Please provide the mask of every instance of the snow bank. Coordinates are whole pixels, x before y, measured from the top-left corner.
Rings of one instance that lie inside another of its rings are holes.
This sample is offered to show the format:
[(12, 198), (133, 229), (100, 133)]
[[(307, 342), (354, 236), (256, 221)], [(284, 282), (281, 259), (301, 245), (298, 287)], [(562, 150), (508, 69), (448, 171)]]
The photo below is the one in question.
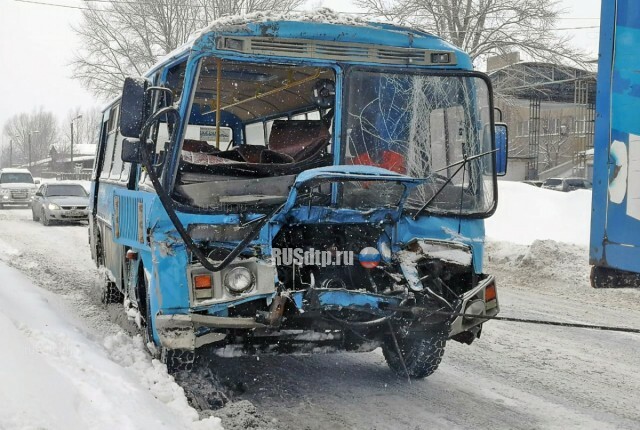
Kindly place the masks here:
[(0, 392), (0, 429), (34, 429), (39, 428), (72, 430), (79, 429), (221, 429), (220, 420), (214, 416), (200, 421), (196, 411), (188, 405), (184, 392), (166, 372), (166, 367), (159, 362), (150, 360), (143, 350), (142, 340), (122, 334), (105, 338), (103, 345), (89, 337), (82, 329), (67, 322), (52, 304), (56, 299), (43, 290), (36, 288), (20, 273), (0, 263), (0, 332), (3, 336), (0, 351), (0, 380), (3, 386)]
[(581, 245), (589, 245), (591, 202), (591, 191), (583, 190), (578, 190), (567, 193), (544, 189), (526, 184), (515, 182), (500, 181), (498, 209), (492, 217), (486, 220), (486, 235), (489, 240), (510, 242), (525, 245), (529, 245), (538, 240), (550, 240)]

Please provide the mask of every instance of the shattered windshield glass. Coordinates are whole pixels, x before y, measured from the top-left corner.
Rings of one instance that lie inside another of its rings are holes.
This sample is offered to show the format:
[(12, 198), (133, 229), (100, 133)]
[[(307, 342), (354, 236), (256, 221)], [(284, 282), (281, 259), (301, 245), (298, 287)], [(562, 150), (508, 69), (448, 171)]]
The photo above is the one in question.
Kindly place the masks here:
[(493, 153), (469, 161), (447, 184), (447, 179), (456, 171), (458, 166), (451, 166), (465, 158), (491, 151), (490, 106), (489, 90), (484, 80), (478, 77), (458, 75), (433, 75), (409, 73), (383, 73), (373, 70), (352, 70), (347, 76), (346, 108), (343, 140), (346, 144), (344, 164), (377, 166), (416, 178), (430, 177), (428, 181), (413, 190), (405, 206), (406, 210), (418, 210), (436, 194), (439, 188), (445, 187), (429, 205), (428, 211), (439, 213), (481, 214), (490, 212), (494, 205)]

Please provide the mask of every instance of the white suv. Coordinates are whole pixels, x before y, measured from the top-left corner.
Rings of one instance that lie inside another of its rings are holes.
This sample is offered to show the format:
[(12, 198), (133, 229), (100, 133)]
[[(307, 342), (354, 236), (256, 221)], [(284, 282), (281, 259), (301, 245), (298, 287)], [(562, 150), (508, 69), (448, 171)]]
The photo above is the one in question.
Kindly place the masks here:
[(25, 169), (6, 168), (0, 170), (0, 209), (7, 204), (22, 204), (31, 205), (32, 198), (35, 193), (37, 186), (29, 170)]

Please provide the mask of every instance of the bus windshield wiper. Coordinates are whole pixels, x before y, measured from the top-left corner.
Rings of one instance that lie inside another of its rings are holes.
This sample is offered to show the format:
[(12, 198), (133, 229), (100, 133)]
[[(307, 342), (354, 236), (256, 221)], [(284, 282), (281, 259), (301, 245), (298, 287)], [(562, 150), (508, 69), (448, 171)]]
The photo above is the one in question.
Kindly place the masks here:
[(458, 166), (458, 168), (451, 174), (434, 194), (413, 216), (413, 220), (416, 220), (425, 210), (451, 182), (454, 178), (466, 165), (469, 162), (486, 155), (491, 154), (497, 151), (497, 149), (493, 149), (493, 150), (471, 156), (465, 156), (460, 160), (452, 164), (437, 170), (433, 172), (433, 174)]

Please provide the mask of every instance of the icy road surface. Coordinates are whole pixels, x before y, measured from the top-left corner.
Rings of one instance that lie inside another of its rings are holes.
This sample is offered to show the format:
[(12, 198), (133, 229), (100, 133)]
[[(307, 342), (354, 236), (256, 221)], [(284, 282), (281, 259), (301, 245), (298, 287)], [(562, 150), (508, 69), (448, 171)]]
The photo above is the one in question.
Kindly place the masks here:
[[(239, 402), (239, 411), (220, 411), (224, 428), (333, 429), (374, 429), (481, 428), (501, 429), (576, 428), (640, 428), (640, 335), (496, 322), (487, 323), (481, 339), (470, 346), (450, 342), (439, 370), (429, 378), (408, 383), (390, 373), (380, 353), (223, 359), (212, 359), (210, 366), (215, 376), (229, 389), (226, 394), (234, 401), (247, 400), (257, 407), (258, 416), (248, 414), (247, 402)], [(640, 328), (640, 290), (592, 290), (588, 285), (587, 247), (539, 240), (530, 245), (515, 245), (504, 242), (490, 243), (486, 271), (497, 274), (502, 315)], [(51, 308), (66, 312), (65, 317), (92, 336), (97, 346), (118, 337), (123, 328), (133, 331), (124, 318), (114, 321), (121, 308), (101, 306), (95, 287), (99, 279), (88, 252), (86, 225), (45, 227), (32, 221), (29, 209), (5, 209), (0, 211), (0, 260), (24, 273), (35, 284), (53, 293), (60, 302)], [(200, 374), (180, 378), (181, 384), (197, 398), (209, 398), (211, 386), (203, 382)], [(110, 358), (123, 364), (122, 349), (112, 348)], [(152, 380), (143, 389), (162, 399), (168, 392), (154, 392)], [(172, 390), (169, 403), (180, 403), (182, 398)], [(149, 375), (153, 367), (149, 358), (147, 365), (138, 363)], [(174, 408), (168, 411), (179, 417), (185, 408)], [(135, 339), (120, 339), (123, 344), (135, 344)], [(0, 286), (6, 296), (7, 281), (3, 279)], [(3, 348), (0, 357), (7, 358), (9, 352)], [(16, 383), (11, 390), (20, 390), (23, 386)], [(52, 420), (47, 428), (57, 429)]]

